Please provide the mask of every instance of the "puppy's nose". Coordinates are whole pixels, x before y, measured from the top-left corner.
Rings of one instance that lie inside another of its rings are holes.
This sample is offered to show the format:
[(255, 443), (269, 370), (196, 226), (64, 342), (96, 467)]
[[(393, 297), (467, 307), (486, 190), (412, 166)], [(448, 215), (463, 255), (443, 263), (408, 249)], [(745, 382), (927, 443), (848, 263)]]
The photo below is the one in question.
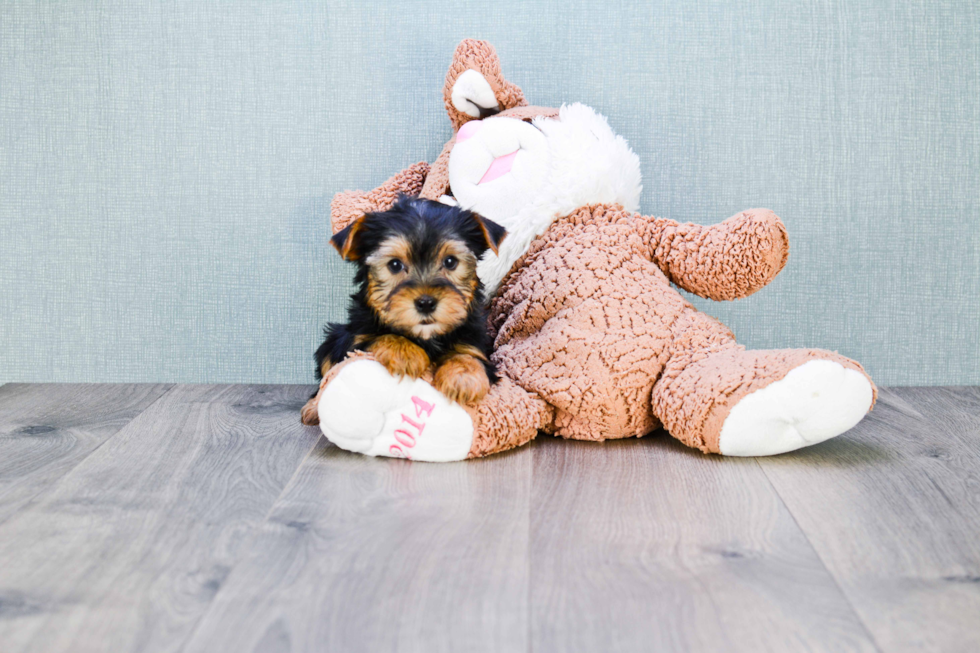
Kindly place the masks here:
[(415, 299), (414, 304), (418, 312), (423, 315), (429, 315), (436, 309), (437, 300), (430, 295), (422, 295)]

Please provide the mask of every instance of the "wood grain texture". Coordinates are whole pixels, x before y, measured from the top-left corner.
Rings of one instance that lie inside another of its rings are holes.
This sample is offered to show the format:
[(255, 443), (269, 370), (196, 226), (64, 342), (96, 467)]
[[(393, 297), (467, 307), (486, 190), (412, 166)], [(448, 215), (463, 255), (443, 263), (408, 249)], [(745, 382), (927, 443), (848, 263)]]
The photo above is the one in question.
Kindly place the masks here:
[(823, 444), (791, 454), (759, 462), (883, 651), (980, 651), (980, 388), (902, 388), (883, 390), (874, 411), (851, 432)]
[(7, 384), (0, 388), (0, 524), (43, 492), (167, 391), (172, 386), (160, 384), (117, 385), (77, 384)]
[(662, 435), (648, 439), (595, 444), (539, 439), (535, 452), (531, 523), (531, 584), (532, 650), (537, 651), (873, 651), (869, 636), (754, 460), (703, 456)]
[(12, 516), (0, 528), (0, 634), (3, 651), (177, 651), (245, 549), (257, 527), (317, 437), (317, 431), (300, 426), (297, 415), (310, 389), (305, 386), (178, 386), (161, 398), (71, 471), (42, 499)]
[(528, 651), (528, 520), (532, 450), (527, 448), (485, 460), (445, 464), (410, 463), (398, 460), (369, 458), (339, 450), (321, 440), (274, 508), (249, 557), (235, 568), (186, 650), (190, 652), (233, 651), (455, 652), (460, 651)]
[(980, 651), (980, 388), (914, 388), (883, 390), (876, 411), (849, 433), (824, 444), (784, 456), (755, 460), (702, 456), (663, 436), (598, 445), (539, 438), (532, 446), (478, 461), (436, 465), (363, 457), (338, 450), (297, 421), (307, 386), (12, 386), (0, 387), (0, 503), (9, 510), (0, 527), (0, 651), (464, 651), (933, 650)]

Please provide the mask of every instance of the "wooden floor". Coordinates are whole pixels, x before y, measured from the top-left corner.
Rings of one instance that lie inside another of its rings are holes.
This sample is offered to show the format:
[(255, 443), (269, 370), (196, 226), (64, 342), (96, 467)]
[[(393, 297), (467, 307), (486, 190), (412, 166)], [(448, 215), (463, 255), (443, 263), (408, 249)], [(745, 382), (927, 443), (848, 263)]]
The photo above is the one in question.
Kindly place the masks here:
[(297, 421), (309, 388), (304, 386), (10, 385), (0, 386), (0, 651), (233, 651), (514, 651), (980, 651), (980, 388), (885, 389), (874, 412), (849, 434), (807, 450), (769, 459), (726, 459), (688, 451), (665, 435), (599, 445), (542, 438), (526, 448), (480, 461), (437, 465), (368, 458), (338, 450)]

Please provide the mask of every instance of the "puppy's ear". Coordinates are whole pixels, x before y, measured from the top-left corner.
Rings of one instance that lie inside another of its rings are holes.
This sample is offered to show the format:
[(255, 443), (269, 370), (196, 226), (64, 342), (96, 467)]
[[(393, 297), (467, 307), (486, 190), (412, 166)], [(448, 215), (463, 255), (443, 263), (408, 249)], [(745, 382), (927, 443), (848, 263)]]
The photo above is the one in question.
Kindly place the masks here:
[(355, 261), (359, 259), (360, 255), (358, 248), (359, 234), (363, 228), (366, 216), (362, 216), (334, 235), (331, 239), (331, 243), (337, 250), (345, 261)]
[(480, 233), (484, 244), (483, 251), (489, 248), (496, 256), (499, 247), (507, 235), (506, 229), (500, 225), (475, 213), (471, 213), (472, 219), (475, 221)]

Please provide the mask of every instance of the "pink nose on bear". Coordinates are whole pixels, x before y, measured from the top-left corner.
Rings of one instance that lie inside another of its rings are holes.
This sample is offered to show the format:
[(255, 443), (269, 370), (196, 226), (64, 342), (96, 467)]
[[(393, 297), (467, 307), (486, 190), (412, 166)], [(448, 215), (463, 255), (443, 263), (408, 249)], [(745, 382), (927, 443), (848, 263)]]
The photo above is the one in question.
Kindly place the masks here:
[(480, 120), (471, 120), (462, 125), (458, 131), (456, 138), (456, 143), (461, 143), (474, 135), (483, 126), (483, 122)]

